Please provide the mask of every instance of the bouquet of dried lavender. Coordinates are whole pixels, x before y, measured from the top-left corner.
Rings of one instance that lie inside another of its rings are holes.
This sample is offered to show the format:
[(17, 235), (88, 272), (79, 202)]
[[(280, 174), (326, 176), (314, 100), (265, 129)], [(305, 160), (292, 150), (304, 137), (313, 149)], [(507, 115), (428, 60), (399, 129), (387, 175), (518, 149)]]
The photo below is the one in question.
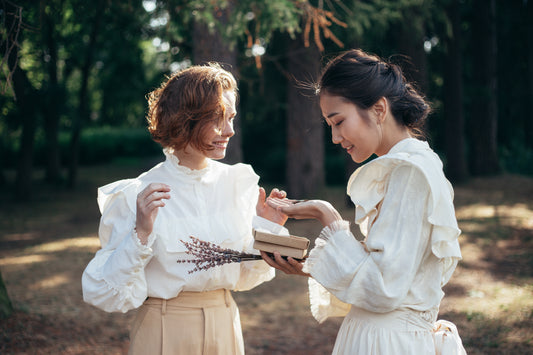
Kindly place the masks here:
[(193, 236), (190, 236), (191, 241), (187, 242), (182, 240), (180, 241), (186, 246), (187, 250), (186, 254), (194, 256), (194, 259), (185, 259), (177, 260), (178, 263), (193, 263), (197, 266), (188, 272), (191, 273), (230, 263), (252, 260), (262, 260), (262, 256), (258, 255), (245, 253), (226, 248), (223, 248), (213, 243), (203, 241)]

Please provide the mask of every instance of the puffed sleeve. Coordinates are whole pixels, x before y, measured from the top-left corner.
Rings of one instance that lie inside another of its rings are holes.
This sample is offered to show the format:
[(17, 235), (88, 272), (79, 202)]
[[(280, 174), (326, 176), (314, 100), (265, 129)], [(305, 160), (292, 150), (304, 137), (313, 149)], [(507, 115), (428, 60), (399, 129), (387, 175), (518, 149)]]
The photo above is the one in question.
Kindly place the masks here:
[[(245, 246), (244, 251), (250, 253), (257, 253), (257, 250), (253, 249), (253, 243), (252, 228), (260, 228), (278, 234), (289, 233), (286, 229), (279, 225), (269, 221), (256, 215), (256, 209), (259, 193), (259, 185), (258, 187), (259, 176), (255, 173), (250, 165), (244, 164), (234, 164), (232, 174), (237, 177), (235, 181), (237, 202), (241, 207), (239, 209), (242, 213), (242, 223), (246, 224), (247, 228), (244, 236), (245, 242)], [(240, 277), (235, 287), (235, 291), (243, 291), (251, 289), (264, 282), (269, 281), (275, 277), (275, 270), (262, 260), (250, 261), (241, 263)]]
[(373, 212), (373, 224), (369, 231), (366, 247), (356, 240), (348, 228), (337, 228), (330, 237), (323, 236), (312, 251), (306, 264), (306, 270), (325, 288), (343, 302), (356, 305), (374, 312), (388, 312), (398, 307), (405, 298), (428, 245), (428, 240), (421, 237), (427, 211), (427, 202), (430, 191), (429, 186), (422, 172), (414, 166), (409, 164), (396, 167), (390, 174), (389, 184), (383, 188), (384, 197), (381, 202), (381, 208)]
[(149, 236), (148, 245), (142, 245), (134, 232), (135, 222), (135, 200), (140, 183), (135, 180), (122, 180), (100, 188), (98, 192), (98, 202), (102, 215), (99, 228), (99, 236), (102, 248), (95, 255), (86, 268), (82, 276), (82, 287), (84, 301), (108, 312), (124, 312), (139, 307), (147, 297), (147, 285), (145, 277), (144, 268), (153, 255), (151, 247), (153, 243), (153, 236)]

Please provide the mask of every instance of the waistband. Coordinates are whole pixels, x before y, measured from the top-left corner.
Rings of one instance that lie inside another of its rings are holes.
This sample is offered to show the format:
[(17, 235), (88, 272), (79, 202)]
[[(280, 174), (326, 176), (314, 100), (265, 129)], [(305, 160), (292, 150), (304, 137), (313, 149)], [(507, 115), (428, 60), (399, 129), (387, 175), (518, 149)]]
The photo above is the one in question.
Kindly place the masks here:
[(169, 307), (202, 308), (222, 306), (229, 307), (232, 300), (231, 292), (225, 288), (212, 291), (198, 292), (182, 291), (175, 298), (169, 299), (165, 299), (149, 297), (144, 303), (144, 305), (159, 306), (163, 308)]
[(381, 328), (387, 328), (409, 330), (432, 330), (438, 314), (438, 309), (434, 309), (426, 311), (418, 311), (406, 308), (398, 309), (391, 312), (381, 313), (372, 312), (352, 305), (351, 309), (347, 317), (362, 323), (373, 324)]

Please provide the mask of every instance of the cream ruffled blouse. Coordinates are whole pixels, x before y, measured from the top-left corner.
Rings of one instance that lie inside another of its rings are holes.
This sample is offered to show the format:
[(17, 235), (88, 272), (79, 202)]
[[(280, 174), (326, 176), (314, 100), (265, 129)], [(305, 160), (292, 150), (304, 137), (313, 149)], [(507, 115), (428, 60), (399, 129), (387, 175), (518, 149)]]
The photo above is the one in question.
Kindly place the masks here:
[(345, 316), (352, 305), (374, 312), (381, 313), (403, 308), (430, 312), (435, 318), (443, 294), (442, 287), (447, 283), (461, 258), (458, 237), (460, 233), (454, 212), (452, 187), (443, 174), (441, 161), (425, 142), (410, 138), (399, 142), (385, 155), (375, 159), (356, 170), (349, 180), (347, 191), (356, 207), (355, 220), (365, 237), (364, 243), (357, 241), (349, 229), (349, 223), (345, 221), (335, 223), (323, 229), (303, 268), (313, 276), (309, 281), (311, 308), (314, 317), (321, 322), (331, 316)]
[[(109, 312), (116, 311), (124, 312), (138, 307), (149, 297), (168, 299), (175, 297), (182, 291), (208, 291), (217, 289), (248, 290), (274, 277), (274, 270), (261, 260), (229, 264), (189, 274), (194, 265), (187, 263), (177, 263), (178, 259), (187, 258), (186, 249), (181, 240), (188, 241), (191, 236), (232, 249), (258, 253), (253, 250), (252, 220), (255, 228), (263, 228), (276, 233), (287, 233), (286, 229), (274, 223), (256, 216), (256, 204), (258, 197), (258, 177), (250, 166), (244, 164), (228, 165), (210, 160), (206, 169), (192, 170), (179, 164), (178, 158), (166, 149), (166, 160), (134, 179), (121, 180), (102, 187), (98, 191), (98, 204), (102, 214), (99, 230), (99, 236), (102, 247), (88, 265), (82, 276), (83, 295), (85, 301)], [(171, 197), (159, 211), (147, 245), (142, 245), (134, 233), (137, 194), (152, 182), (169, 184)]]

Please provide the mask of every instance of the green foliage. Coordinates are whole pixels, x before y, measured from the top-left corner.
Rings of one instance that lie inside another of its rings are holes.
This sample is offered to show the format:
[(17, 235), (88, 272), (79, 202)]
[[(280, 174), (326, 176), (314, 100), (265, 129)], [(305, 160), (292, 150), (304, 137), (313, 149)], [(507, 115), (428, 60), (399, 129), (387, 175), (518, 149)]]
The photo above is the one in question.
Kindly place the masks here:
[[(284, 82), (284, 78), (272, 62), (266, 61), (262, 71), (258, 73), (254, 62), (244, 60), (241, 64), (240, 100), (239, 107), (240, 114), (238, 119), (241, 120), (241, 135), (244, 160), (248, 163), (252, 164), (255, 170), (261, 177), (262, 181), (279, 183), (285, 180), (285, 141), (286, 137), (285, 130), (285, 112), (286, 108), (282, 97), (286, 96), (286, 86), (279, 84)], [(275, 44), (272, 49), (274, 51), (283, 49), (282, 44), (277, 48)]]
[[(93, 163), (116, 155), (142, 153), (152, 144), (143, 127), (146, 108), (145, 95), (160, 84), (174, 63), (187, 62), (192, 48), (192, 22), (197, 21), (207, 23), (208, 27), (223, 34), (238, 50), (241, 99), (240, 104), (244, 158), (269, 180), (282, 180), (285, 174), (286, 60), (286, 38), (297, 36), (302, 30), (303, 0), (240, 1), (157, 0), (154, 10), (148, 13), (139, 2), (104, 1), (104, 11), (97, 11), (100, 1), (68, 0), (53, 0), (42, 2), (23, 0), (17, 2), (23, 9), (24, 30), (21, 39), (20, 63), (39, 95), (38, 130), (36, 149), (37, 165), (44, 164), (44, 135), (42, 129), (48, 110), (56, 107), (60, 116), (60, 138), (62, 161), (66, 162), (72, 120), (78, 115), (82, 66), (87, 54), (88, 39), (96, 19), (100, 22), (89, 82), (90, 120), (83, 122), (83, 126), (91, 128), (82, 134), (82, 163)], [(347, 47), (359, 47), (386, 57), (399, 53), (392, 33), (399, 26), (409, 26), (428, 38), (436, 36), (440, 43), (427, 55), (428, 85), (427, 95), (436, 109), (429, 121), (430, 135), (437, 151), (441, 151), (445, 141), (442, 100), (442, 85), (447, 51), (444, 40), (452, 34), (445, 11), (451, 0), (345, 0), (341, 1), (309, 1), (314, 6), (321, 4), (349, 25), (347, 29), (337, 26), (331, 29)], [(527, 34), (528, 16), (523, 2), (512, 2), (506, 5), (498, 4), (498, 41), (501, 51), (498, 77), (500, 117), (498, 136), (502, 165), (509, 171), (531, 174), (531, 147), (526, 134), (522, 134), (530, 117), (528, 81), (516, 78), (525, 78), (528, 66), (523, 44)], [(18, 149), (22, 117), (8, 92), (0, 101), (0, 158), (3, 166), (14, 166)], [(468, 126), (469, 114), (474, 109), (469, 99), (473, 89), (469, 84), (472, 80), (471, 43), (477, 39), (471, 38), (472, 2), (466, 1), (462, 3), (464, 37), (465, 119)], [(334, 148), (326, 147), (327, 180), (333, 184), (345, 178), (339, 173), (344, 165), (343, 159)], [(244, 55), (250, 39), (259, 39), (268, 52), (262, 57), (263, 68), (258, 70), (254, 60)], [(330, 41), (323, 41), (326, 46), (325, 59), (342, 50)], [(220, 13), (231, 8), (230, 17), (226, 26), (220, 22)], [(165, 49), (152, 44), (154, 36), (170, 45)], [(57, 49), (55, 62), (52, 57), (51, 42)], [(127, 135), (122, 129), (109, 127), (134, 127)], [(57, 84), (52, 83), (53, 69), (57, 70)], [(148, 148), (151, 154), (160, 150)]]
[(504, 146), (500, 147), (500, 155), (501, 165), (505, 171), (512, 173), (526, 174), (533, 176), (533, 149), (526, 146), (518, 140), (516, 140), (511, 142), (510, 146)]
[(277, 0), (267, 1), (248, 0), (237, 2), (237, 7), (233, 13), (231, 22), (234, 24), (230, 35), (237, 38), (245, 35), (247, 30), (256, 38), (260, 38), (266, 43), (270, 42), (272, 35), (276, 32), (284, 32), (292, 36), (300, 30), (299, 23), (302, 16), (302, 10), (297, 6), (297, 2), (288, 0)]
[[(118, 157), (149, 157), (161, 154), (161, 147), (152, 140), (148, 132), (145, 128), (117, 128), (105, 127), (103, 128), (93, 128), (84, 130), (82, 136), (81, 141), (80, 162), (84, 164), (98, 164), (111, 161)], [(66, 143), (62, 146), (66, 149)]]
[(354, 42), (363, 43), (367, 46), (387, 46), (392, 43), (382, 43), (385, 38), (390, 28), (394, 25), (409, 26), (414, 21), (421, 21), (427, 24), (430, 23), (432, 9), (441, 14), (442, 14), (442, 7), (436, 6), (437, 0), (375, 0), (373, 1), (344, 1), (349, 7), (349, 11), (343, 19), (349, 25), (350, 31), (348, 35), (348, 42)]
[[(293, 0), (271, 0), (267, 1), (259, 0), (226, 1), (182, 0), (171, 0), (169, 1), (157, 1), (158, 8), (167, 10), (171, 15), (171, 21), (178, 30), (179, 36), (182, 40), (189, 35), (184, 32), (193, 21), (198, 21), (206, 24), (210, 31), (216, 31), (222, 34), (231, 45), (235, 45), (237, 41), (248, 33), (252, 34), (255, 38), (259, 38), (268, 43), (275, 32), (286, 32), (292, 35), (299, 30), (299, 24), (302, 14), (302, 10), (298, 5), (301, 1)], [(225, 23), (220, 23), (220, 17), (223, 11), (229, 11), (229, 20)], [(162, 14), (159, 9), (158, 15)]]
[[(81, 137), (80, 160), (80, 164), (99, 164), (112, 161), (117, 158), (132, 157), (149, 157), (156, 156), (161, 154), (161, 147), (151, 139), (149, 132), (144, 128), (118, 128), (106, 126), (104, 127), (97, 127), (84, 129)], [(4, 168), (15, 168), (18, 157), (18, 136), (8, 140), (3, 141), (4, 144), (2, 158), (5, 163)], [(35, 165), (44, 167), (46, 160), (44, 147), (46, 143), (43, 132), (40, 130), (36, 136), (35, 146)], [(70, 157), (70, 132), (64, 131), (59, 134), (59, 142), (62, 161), (65, 165)]]
[(127, 11), (113, 1), (106, 10), (106, 14), (114, 19), (112, 30), (117, 31), (115, 35), (108, 35), (101, 43), (96, 64), (96, 71), (93, 76), (95, 80), (93, 92), (99, 92), (99, 109), (96, 114), (99, 125), (117, 125), (126, 124), (130, 126), (139, 127), (144, 121), (144, 111), (146, 104), (144, 97), (148, 91), (142, 48), (139, 33), (148, 17), (140, 5)]

